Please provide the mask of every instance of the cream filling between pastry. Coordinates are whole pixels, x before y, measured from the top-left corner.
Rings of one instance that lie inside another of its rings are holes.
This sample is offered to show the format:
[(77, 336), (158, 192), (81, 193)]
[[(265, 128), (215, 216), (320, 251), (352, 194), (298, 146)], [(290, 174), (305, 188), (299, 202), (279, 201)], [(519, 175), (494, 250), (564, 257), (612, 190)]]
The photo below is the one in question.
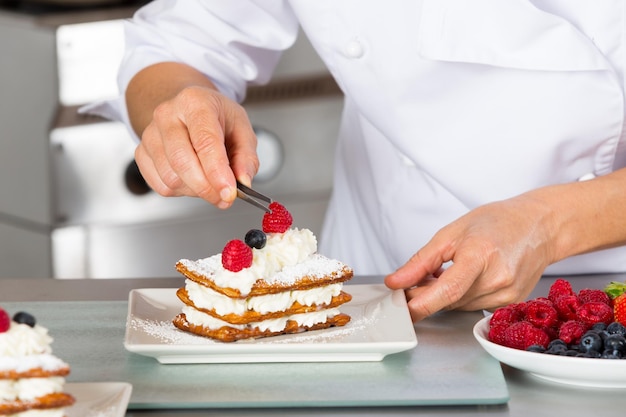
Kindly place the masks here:
[(62, 392), (65, 380), (63, 377), (51, 377), (47, 378), (25, 378), (14, 380), (0, 380), (0, 401), (13, 401), (17, 400), (26, 401), (31, 401), (43, 396), (53, 393)]
[(31, 369), (41, 368), (46, 371), (54, 371), (68, 367), (68, 364), (52, 354), (42, 354), (40, 355), (12, 356), (0, 357), (0, 371), (7, 371), (26, 372)]
[(233, 314), (242, 315), (249, 311), (254, 311), (263, 314), (274, 312), (287, 310), (296, 302), (304, 306), (318, 305), (322, 305), (330, 303), (332, 298), (340, 294), (344, 283), (338, 283), (307, 290), (298, 290), (281, 292), (281, 293), (251, 297), (244, 299), (233, 299), (217, 292), (208, 287), (199, 284), (190, 280), (186, 280), (186, 289), (190, 298), (196, 307), (210, 310), (214, 309), (217, 314), (222, 315)]
[(286, 316), (275, 319), (266, 320), (242, 325), (232, 324), (216, 318), (205, 313), (199, 311), (189, 306), (183, 306), (182, 311), (185, 315), (188, 322), (193, 325), (202, 326), (214, 330), (224, 327), (230, 327), (240, 330), (258, 328), (262, 331), (268, 330), (274, 332), (278, 332), (284, 330), (288, 321), (292, 320), (297, 322), (299, 326), (310, 326), (324, 322), (340, 313), (338, 308), (327, 309), (309, 313), (298, 314)]

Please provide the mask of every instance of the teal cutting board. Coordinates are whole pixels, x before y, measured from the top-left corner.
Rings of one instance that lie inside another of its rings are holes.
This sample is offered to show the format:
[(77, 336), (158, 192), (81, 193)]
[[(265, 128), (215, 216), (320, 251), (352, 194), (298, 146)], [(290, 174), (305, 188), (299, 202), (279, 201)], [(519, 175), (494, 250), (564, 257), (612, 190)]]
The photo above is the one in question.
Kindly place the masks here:
[(185, 408), (206, 408), (386, 406), (488, 405), (508, 403), (509, 395), (500, 364), (483, 350), (472, 335), (472, 325), (483, 317), (480, 313), (445, 312), (416, 324), (418, 344), (413, 350), (388, 356), (379, 362), (220, 364), (162, 365), (153, 358), (127, 352), (123, 346), (128, 302), (100, 302), (3, 302), (2, 307), (11, 313), (21, 310), (33, 313), (54, 339), (53, 348), (55, 354), (70, 364), (72, 370), (67, 382), (130, 382), (133, 387), (129, 409)]

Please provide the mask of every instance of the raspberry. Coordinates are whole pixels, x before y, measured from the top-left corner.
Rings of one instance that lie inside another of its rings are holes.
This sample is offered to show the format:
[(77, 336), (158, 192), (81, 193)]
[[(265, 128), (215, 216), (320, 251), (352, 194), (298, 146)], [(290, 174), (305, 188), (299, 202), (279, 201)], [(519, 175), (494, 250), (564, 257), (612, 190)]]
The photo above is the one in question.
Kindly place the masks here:
[(0, 308), (0, 333), (3, 333), (9, 330), (11, 322), (11, 319), (7, 312), (4, 309)]
[(551, 306), (554, 307), (554, 303), (546, 297), (538, 297), (534, 299), (534, 301), (541, 302)]
[(269, 206), (271, 213), (265, 213), (262, 222), (262, 228), (264, 233), (283, 233), (289, 229), (292, 224), (293, 220), (292, 216), (286, 208), (277, 202), (272, 202)]
[(251, 267), (253, 258), (252, 249), (244, 242), (238, 239), (235, 239), (228, 242), (225, 246), (222, 252), (222, 264), (225, 269), (234, 272), (238, 272), (245, 268)]
[(590, 327), (597, 323), (603, 323), (607, 325), (611, 323), (614, 317), (613, 312), (613, 308), (602, 302), (592, 301), (584, 304), (576, 310), (577, 319), (589, 327)]
[(581, 322), (576, 320), (570, 320), (565, 322), (560, 326), (559, 331), (559, 339), (563, 340), (567, 345), (574, 344), (578, 344), (581, 338), (586, 331), (587, 330), (587, 326)]
[(558, 278), (551, 286), (549, 290), (548, 299), (554, 303), (562, 296), (569, 296), (576, 295), (572, 289), (570, 282), (562, 278)]
[(526, 350), (530, 346), (535, 345), (539, 345), (547, 348), (550, 341), (549, 336), (542, 330), (533, 326), (530, 322), (524, 321), (520, 321), (509, 326), (504, 332), (504, 345), (511, 348)]
[(559, 328), (557, 327), (561, 325), (561, 322), (558, 322), (557, 325), (550, 327), (539, 327), (549, 336), (550, 340), (553, 340), (558, 338), (558, 334)]
[(588, 289), (583, 289), (579, 291), (578, 296), (582, 305), (588, 302), (601, 302), (607, 305), (611, 306), (611, 301), (609, 297), (603, 290), (597, 289), (592, 289), (586, 288)]
[(488, 336), (488, 340), (500, 345), (505, 345), (504, 333), (509, 326), (510, 325), (505, 323), (499, 322), (501, 323), (495, 323), (494, 325), (490, 325)]
[(577, 319), (576, 311), (581, 305), (580, 301), (576, 295), (571, 295), (567, 296), (562, 296), (558, 298), (554, 304), (559, 316), (562, 321), (575, 320)]
[(541, 328), (543, 327), (550, 328), (556, 325), (559, 320), (557, 310), (549, 304), (543, 301), (532, 300), (527, 302), (524, 311), (527, 322), (528, 321), (535, 326)]
[(499, 308), (494, 311), (490, 319), (490, 326), (495, 326), (500, 324), (504, 324), (508, 325), (516, 322), (521, 320), (523, 316), (522, 311), (514, 306), (512, 305)]

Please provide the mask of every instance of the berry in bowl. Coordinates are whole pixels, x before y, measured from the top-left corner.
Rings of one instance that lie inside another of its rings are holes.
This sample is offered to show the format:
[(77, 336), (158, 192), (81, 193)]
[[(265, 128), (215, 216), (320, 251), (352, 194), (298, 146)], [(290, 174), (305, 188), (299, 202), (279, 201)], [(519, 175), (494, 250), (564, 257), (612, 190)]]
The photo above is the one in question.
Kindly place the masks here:
[(605, 290), (593, 289), (583, 289), (576, 294), (567, 280), (557, 279), (550, 289), (548, 295), (497, 309), (475, 325), (473, 330), (475, 338), (488, 353), (501, 362), (544, 379), (567, 384), (613, 388), (626, 388), (626, 359), (626, 337), (623, 313), (626, 297), (621, 297), (626, 285), (622, 283), (611, 283)]

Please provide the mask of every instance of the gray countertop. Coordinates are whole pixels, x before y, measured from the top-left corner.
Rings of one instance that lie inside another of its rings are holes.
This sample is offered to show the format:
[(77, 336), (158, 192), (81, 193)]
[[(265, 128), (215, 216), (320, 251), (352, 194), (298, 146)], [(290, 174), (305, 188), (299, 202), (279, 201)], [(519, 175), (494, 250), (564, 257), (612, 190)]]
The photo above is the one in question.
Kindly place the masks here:
[[(503, 370), (510, 396), (509, 403), (502, 405), (456, 406), (347, 407), (236, 409), (238, 408), (195, 410), (191, 409), (147, 410), (130, 410), (126, 416), (199, 416), (214, 415), (237, 416), (273, 416), (278, 415), (301, 416), (387, 416), (391, 415), (458, 416), (480, 415), (495, 416), (550, 416), (559, 415), (565, 410), (573, 417), (594, 414), (606, 417), (621, 416), (626, 408), (626, 390), (577, 387), (548, 382), (504, 365)], [(0, 278), (0, 302), (61, 301), (126, 301), (130, 290), (136, 288), (176, 288), (183, 284), (183, 278), (92, 280), (14, 279)], [(568, 278), (576, 291), (585, 288), (601, 288), (612, 280), (626, 281), (626, 274), (614, 275), (572, 276)], [(537, 286), (531, 297), (547, 294), (548, 289), (554, 278), (544, 276)], [(376, 283), (381, 281), (381, 277), (356, 277), (353, 283)], [(336, 387), (347, 391), (351, 387)]]

